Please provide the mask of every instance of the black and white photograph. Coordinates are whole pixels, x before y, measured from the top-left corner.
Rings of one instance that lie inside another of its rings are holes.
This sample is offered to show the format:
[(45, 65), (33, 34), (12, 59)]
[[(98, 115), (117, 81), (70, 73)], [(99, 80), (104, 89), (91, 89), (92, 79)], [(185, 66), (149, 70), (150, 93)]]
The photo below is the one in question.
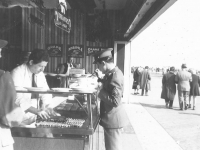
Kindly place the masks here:
[(200, 150), (200, 57), (200, 0), (0, 0), (0, 150)]

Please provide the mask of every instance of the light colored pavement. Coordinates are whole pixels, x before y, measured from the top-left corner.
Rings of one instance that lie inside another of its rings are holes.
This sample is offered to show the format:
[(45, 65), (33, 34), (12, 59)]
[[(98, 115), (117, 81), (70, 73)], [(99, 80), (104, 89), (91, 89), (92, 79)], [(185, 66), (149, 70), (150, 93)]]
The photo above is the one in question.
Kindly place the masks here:
[[(152, 79), (151, 83), (152, 85), (152, 89), (149, 96), (134, 95), (131, 93), (130, 103), (125, 105), (126, 110), (128, 115), (135, 134), (133, 134), (134, 138), (133, 139), (135, 144), (140, 145), (136, 148), (130, 147), (124, 150), (182, 150), (180, 149), (187, 150), (200, 150), (200, 98), (197, 96), (196, 110), (191, 110), (191, 109), (184, 111), (179, 110), (178, 102), (178, 98), (176, 95), (174, 102), (174, 109), (169, 109), (165, 108), (165, 104), (163, 99), (160, 99), (161, 89), (161, 84), (162, 74), (152, 74)], [(125, 138), (123, 141), (123, 144), (127, 137), (125, 133)]]

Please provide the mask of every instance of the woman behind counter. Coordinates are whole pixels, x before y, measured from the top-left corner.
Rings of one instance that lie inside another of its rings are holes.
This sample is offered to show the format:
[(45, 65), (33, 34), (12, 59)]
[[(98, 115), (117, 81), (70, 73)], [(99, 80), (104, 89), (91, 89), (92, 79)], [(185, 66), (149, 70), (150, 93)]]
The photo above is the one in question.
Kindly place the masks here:
[[(43, 72), (48, 63), (49, 57), (48, 53), (46, 50), (42, 49), (34, 49), (30, 54), (28, 62), (21, 65), (20, 65), (12, 70), (11, 73), (14, 82), (14, 86), (23, 88), (24, 87), (38, 87), (42, 88), (49, 89), (45, 76)], [(36, 121), (37, 116), (41, 117), (42, 119), (46, 119), (50, 117), (50, 115), (58, 115), (53, 109), (49, 107), (52, 101), (52, 96), (53, 95), (49, 94), (19, 93), (17, 93), (16, 104), (21, 107), (24, 111), (25, 113), (22, 124), (28, 125), (31, 124)], [(42, 102), (43, 106), (42, 107), (44, 108), (38, 108), (37, 103), (38, 98)]]
[[(9, 128), (11, 127), (18, 126), (18, 124), (22, 121), (23, 115), (23, 111), (15, 104), (16, 94), (14, 84), (11, 75), (7, 72), (2, 71), (4, 70), (0, 70), (0, 149), (3, 150), (13, 150), (13, 145), (14, 141), (11, 135), (10, 129)], [(1, 51), (3, 47), (7, 45), (8, 42), (4, 40), (0, 40), (0, 59), (1, 57)]]
[(61, 64), (58, 65), (56, 71), (56, 72), (58, 75), (58, 77), (60, 81), (60, 87), (65, 87), (63, 88), (68, 87), (69, 87), (69, 70), (72, 68), (76, 68), (75, 64), (74, 63), (74, 58), (72, 57), (68, 57), (67, 63)]

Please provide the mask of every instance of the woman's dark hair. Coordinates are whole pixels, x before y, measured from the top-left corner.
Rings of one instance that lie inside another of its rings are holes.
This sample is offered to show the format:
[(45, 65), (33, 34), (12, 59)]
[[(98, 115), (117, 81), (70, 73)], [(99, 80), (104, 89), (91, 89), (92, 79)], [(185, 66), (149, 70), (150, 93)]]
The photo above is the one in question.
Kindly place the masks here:
[(34, 49), (31, 53), (29, 57), (29, 61), (28, 62), (31, 60), (33, 60), (33, 63), (36, 64), (37, 64), (43, 61), (48, 62), (49, 58), (48, 52), (46, 50), (42, 49)]

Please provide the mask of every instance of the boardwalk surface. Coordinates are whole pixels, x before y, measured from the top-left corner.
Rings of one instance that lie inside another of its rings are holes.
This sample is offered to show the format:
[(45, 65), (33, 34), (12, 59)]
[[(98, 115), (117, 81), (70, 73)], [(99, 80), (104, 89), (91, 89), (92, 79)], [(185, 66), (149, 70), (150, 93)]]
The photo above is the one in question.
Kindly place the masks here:
[(129, 104), (125, 104), (126, 111), (129, 116), (130, 121), (137, 138), (143, 150), (177, 150), (181, 149), (186, 150), (200, 150), (200, 97), (197, 97), (196, 104), (196, 110), (189, 109), (185, 111), (179, 110), (178, 99), (177, 94), (174, 101), (174, 109), (169, 109), (165, 108), (165, 104), (163, 99), (160, 99), (161, 88), (161, 84), (162, 74), (152, 74), (152, 89), (149, 96), (145, 96), (135, 95), (132, 92)]

